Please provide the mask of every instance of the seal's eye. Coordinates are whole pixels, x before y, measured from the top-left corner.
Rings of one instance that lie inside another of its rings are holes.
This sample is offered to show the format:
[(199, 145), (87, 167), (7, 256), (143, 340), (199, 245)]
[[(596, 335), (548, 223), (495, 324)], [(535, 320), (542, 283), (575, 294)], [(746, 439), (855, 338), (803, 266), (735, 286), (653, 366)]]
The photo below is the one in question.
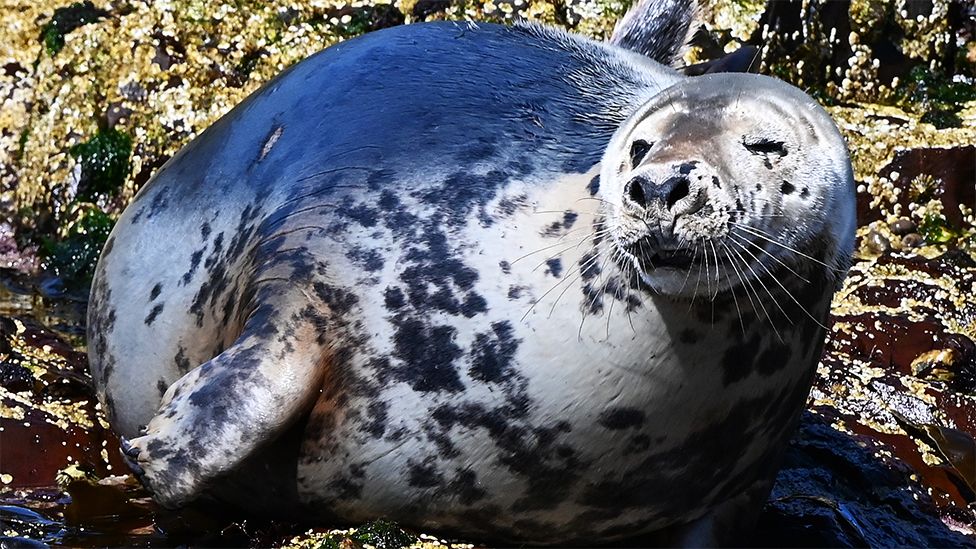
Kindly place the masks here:
[(652, 147), (652, 144), (642, 140), (635, 140), (632, 144), (630, 151), (631, 168), (635, 167), (640, 164), (640, 163)]
[(767, 155), (774, 154), (781, 157), (786, 156), (787, 152), (784, 142), (767, 139), (764, 138), (752, 141), (744, 141), (743, 146), (753, 154), (760, 155)]

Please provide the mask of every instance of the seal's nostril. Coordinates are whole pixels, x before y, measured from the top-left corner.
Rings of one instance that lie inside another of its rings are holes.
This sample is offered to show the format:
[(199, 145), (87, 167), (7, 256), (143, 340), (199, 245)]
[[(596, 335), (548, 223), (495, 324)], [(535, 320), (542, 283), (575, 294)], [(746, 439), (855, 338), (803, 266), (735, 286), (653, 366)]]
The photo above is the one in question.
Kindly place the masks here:
[(689, 195), (689, 183), (687, 178), (680, 178), (667, 195), (666, 202), (667, 207), (669, 210), (680, 200)]
[(642, 207), (646, 207), (646, 198), (642, 188), (641, 182), (639, 179), (635, 178), (628, 183), (628, 187), (626, 193), (629, 199)]

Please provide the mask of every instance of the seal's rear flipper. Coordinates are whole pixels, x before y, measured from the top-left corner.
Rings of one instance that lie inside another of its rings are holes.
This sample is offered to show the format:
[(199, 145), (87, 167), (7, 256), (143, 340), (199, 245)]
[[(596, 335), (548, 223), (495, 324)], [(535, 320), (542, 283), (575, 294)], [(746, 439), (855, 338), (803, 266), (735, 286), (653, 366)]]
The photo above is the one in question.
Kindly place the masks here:
[(664, 65), (673, 65), (679, 58), (681, 51), (689, 41), (697, 26), (698, 9), (696, 0), (639, 0), (616, 25), (609, 42), (613, 44), (647, 56)]
[(321, 303), (310, 303), (307, 293), (285, 288), (285, 283), (273, 280), (259, 289), (255, 307), (236, 342), (222, 353), (186, 374), (168, 388), (158, 412), (149, 423), (144, 435), (124, 444), (124, 453), (145, 486), (152, 492), (157, 502), (166, 507), (176, 507), (197, 499), (211, 480), (233, 470), (256, 451), (279, 436), (311, 406), (314, 397), (318, 395), (325, 356), (323, 345), (325, 327), (319, 315), (306, 313)]

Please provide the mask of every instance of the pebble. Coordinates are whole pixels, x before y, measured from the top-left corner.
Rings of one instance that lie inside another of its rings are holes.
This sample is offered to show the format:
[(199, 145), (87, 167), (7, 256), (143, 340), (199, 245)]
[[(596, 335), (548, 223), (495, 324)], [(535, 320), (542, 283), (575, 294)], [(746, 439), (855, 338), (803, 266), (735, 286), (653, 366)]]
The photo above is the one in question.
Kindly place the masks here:
[(914, 248), (919, 246), (924, 243), (924, 238), (920, 234), (912, 232), (907, 234), (902, 237), (901, 243), (903, 248)]
[(891, 250), (891, 243), (887, 237), (875, 230), (871, 230), (867, 236), (867, 245), (868, 249), (877, 254), (883, 254)]
[(890, 224), (891, 231), (896, 235), (905, 235), (912, 233), (916, 230), (916, 224), (908, 218), (902, 218)]

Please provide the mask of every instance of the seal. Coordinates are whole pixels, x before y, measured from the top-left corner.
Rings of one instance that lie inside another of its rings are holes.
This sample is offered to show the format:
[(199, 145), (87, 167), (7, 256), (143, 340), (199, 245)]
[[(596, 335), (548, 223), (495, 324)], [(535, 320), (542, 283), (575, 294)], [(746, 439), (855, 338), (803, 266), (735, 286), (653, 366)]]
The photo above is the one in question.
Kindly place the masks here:
[(633, 51), (534, 25), (430, 23), (391, 28), (340, 43), (286, 70), (192, 141), (148, 182), (117, 222), (100, 257), (89, 306), (89, 354), (100, 399), (133, 467), (159, 503), (171, 508), (199, 499), (216, 499), (256, 513), (298, 513), (332, 521), (360, 521), (382, 516), (416, 527), (476, 538), (524, 543), (596, 543), (653, 533), (670, 542), (701, 543), (726, 539), (729, 524), (746, 524), (760, 507), (805, 399), (822, 344), (828, 305), (853, 246), (854, 190), (846, 146), (828, 116), (811, 98), (782, 82), (756, 75), (718, 74), (688, 78)]

